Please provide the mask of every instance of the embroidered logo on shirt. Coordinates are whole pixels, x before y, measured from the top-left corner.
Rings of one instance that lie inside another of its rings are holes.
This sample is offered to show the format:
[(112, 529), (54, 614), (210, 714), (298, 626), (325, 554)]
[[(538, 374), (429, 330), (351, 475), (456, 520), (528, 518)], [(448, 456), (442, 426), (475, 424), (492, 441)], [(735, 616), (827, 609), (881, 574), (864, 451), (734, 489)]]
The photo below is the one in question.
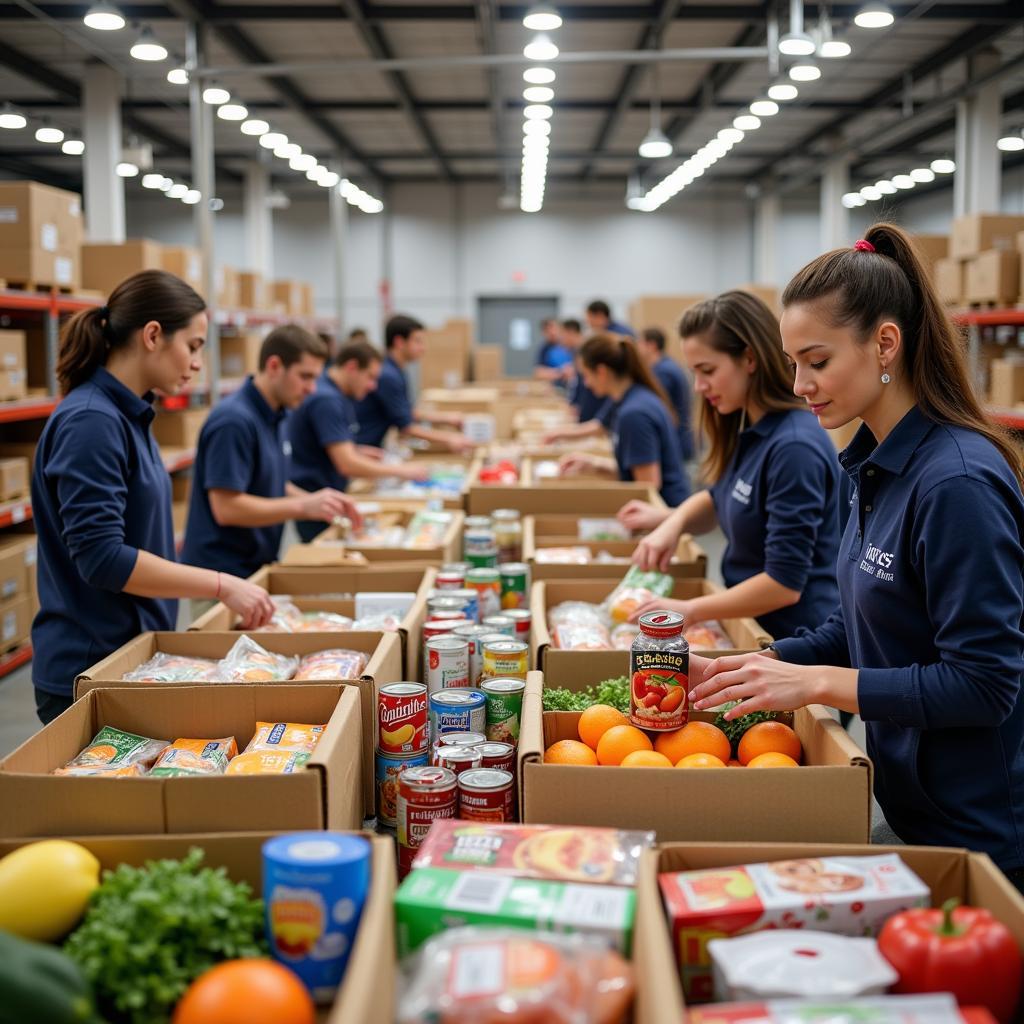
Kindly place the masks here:
[(894, 582), (894, 574), (889, 570), (894, 560), (894, 553), (884, 552), (878, 547), (869, 543), (864, 558), (861, 562), (859, 568), (864, 572), (884, 582)]
[(751, 501), (752, 489), (752, 485), (738, 478), (735, 484), (731, 495), (732, 499), (740, 502), (745, 505), (749, 505)]
[(282, 444), (282, 452), (286, 457), (290, 457), (292, 454), (292, 445), (290, 440), (285, 440)]

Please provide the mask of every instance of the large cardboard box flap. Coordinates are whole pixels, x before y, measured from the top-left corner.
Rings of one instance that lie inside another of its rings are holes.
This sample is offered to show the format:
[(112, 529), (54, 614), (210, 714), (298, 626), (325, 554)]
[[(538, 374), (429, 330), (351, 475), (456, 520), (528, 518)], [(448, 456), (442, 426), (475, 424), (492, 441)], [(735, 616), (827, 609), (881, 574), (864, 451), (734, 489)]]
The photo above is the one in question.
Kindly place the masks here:
[(164, 256), (162, 244), (146, 239), (136, 239), (117, 244), (87, 243), (81, 246), (82, 274), (82, 287), (109, 295), (123, 280), (143, 271), (164, 269)]

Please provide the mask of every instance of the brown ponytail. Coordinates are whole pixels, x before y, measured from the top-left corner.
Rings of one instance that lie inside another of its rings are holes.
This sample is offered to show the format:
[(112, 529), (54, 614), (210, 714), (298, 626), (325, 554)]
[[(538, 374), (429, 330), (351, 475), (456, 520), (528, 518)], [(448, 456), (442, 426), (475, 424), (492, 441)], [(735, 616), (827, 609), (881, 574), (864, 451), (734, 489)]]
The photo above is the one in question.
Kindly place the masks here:
[[(733, 289), (693, 306), (683, 314), (679, 328), (681, 338), (698, 337), (711, 348), (728, 356), (737, 362), (749, 352), (754, 358), (756, 366), (749, 383), (748, 399), (767, 413), (802, 408), (806, 405), (793, 394), (794, 376), (784, 357), (778, 319), (762, 300), (748, 292)], [(700, 402), (700, 427), (709, 441), (709, 451), (703, 462), (704, 476), (711, 484), (720, 479), (733, 457), (745, 418), (743, 409), (722, 415), (707, 402)]]
[(583, 363), (589, 370), (593, 370), (599, 365), (606, 365), (617, 377), (626, 378), (654, 392), (664, 405), (668, 412), (673, 423), (678, 425), (678, 417), (665, 391), (643, 362), (632, 339), (614, 337), (604, 334), (596, 334), (587, 340), (580, 350), (580, 357)]
[(784, 306), (822, 300), (821, 308), (833, 327), (852, 327), (865, 340), (885, 318), (899, 325), (903, 338), (903, 365), (917, 405), (932, 420), (972, 430), (987, 438), (999, 451), (1024, 487), (1024, 463), (1010, 436), (987, 417), (971, 385), (962, 338), (943, 309), (910, 237), (896, 225), (882, 223), (874, 225), (863, 238), (875, 249), (839, 249), (820, 256), (803, 268), (788, 284), (781, 298)]
[(183, 280), (165, 271), (150, 270), (135, 274), (119, 284), (111, 294), (105, 307), (88, 309), (75, 314), (65, 325), (61, 334), (56, 372), (61, 394), (65, 395), (89, 379), (95, 370), (104, 365), (110, 352), (128, 345), (136, 331), (152, 321), (158, 322), (166, 336), (187, 326), (193, 317), (206, 310), (206, 302)]

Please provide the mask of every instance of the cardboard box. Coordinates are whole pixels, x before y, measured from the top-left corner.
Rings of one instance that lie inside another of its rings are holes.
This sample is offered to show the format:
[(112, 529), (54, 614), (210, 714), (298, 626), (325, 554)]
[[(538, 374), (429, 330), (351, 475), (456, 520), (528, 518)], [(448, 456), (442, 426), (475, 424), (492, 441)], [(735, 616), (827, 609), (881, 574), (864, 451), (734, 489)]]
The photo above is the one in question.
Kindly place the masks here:
[(9, 501), (27, 495), (29, 491), (30, 464), (28, 459), (24, 457), (12, 457), (10, 458), (0, 458), (0, 501)]
[[(870, 834), (872, 766), (825, 707), (814, 705), (796, 712), (792, 723), (804, 747), (804, 764), (796, 769), (705, 769), (688, 773), (685, 784), (680, 784), (679, 769), (639, 769), (543, 764), (546, 747), (562, 739), (578, 739), (579, 712), (542, 712), (542, 685), (570, 685), (574, 676), (534, 672), (528, 675), (517, 758), (519, 795), (524, 822), (655, 830), (660, 841), (698, 840), (712, 842), (744, 841), (867, 842)], [(691, 720), (714, 721), (713, 712), (691, 712)]]
[(928, 271), (933, 272), (936, 262), (949, 258), (950, 240), (949, 235), (931, 234), (913, 234), (911, 237), (915, 250)]
[(679, 325), (683, 312), (706, 299), (707, 295), (663, 295), (661, 296), (642, 296), (635, 299), (629, 308), (629, 322), (635, 331), (639, 332), (648, 327), (658, 327), (664, 332), (666, 339), (666, 352), (681, 363), (681, 343), (679, 335)]
[(193, 448), (197, 446), (201, 429), (209, 413), (208, 408), (199, 408), (173, 411), (161, 411), (154, 419), (152, 425), (152, 435), (160, 446), (166, 448)]
[(504, 351), (501, 345), (479, 345), (472, 350), (472, 375), (474, 381), (492, 381), (501, 378), (504, 373)]
[[(313, 685), (228, 685), (94, 689), (0, 762), (0, 835), (12, 836), (316, 829), (359, 829), (363, 818), (362, 745), (359, 693), (353, 686), (320, 683)], [(328, 724), (305, 769), (294, 774), (130, 779), (55, 776), (50, 773), (77, 755), (104, 725), (155, 738), (235, 736), (241, 749), (251, 740), (257, 721), (289, 721)]]
[(411, 491), (400, 484), (399, 491), (384, 490), (384, 481), (377, 481), (366, 478), (355, 479), (350, 484), (346, 492), (360, 501), (387, 503), (390, 508), (421, 509), (427, 502), (439, 501), (443, 509), (453, 511), (466, 511), (469, 491), (483, 462), (483, 456), (480, 452), (472, 456), (454, 454), (447, 452), (429, 451), (412, 455), (411, 462), (458, 467), (464, 471), (463, 484), (458, 494), (447, 491), (430, 492), (419, 487)]
[(301, 315), (305, 317), (314, 317), (316, 314), (316, 308), (315, 291), (313, 285), (302, 281), (299, 286), (301, 295)]
[(265, 286), (262, 274), (249, 271), (241, 271), (237, 273), (239, 307), (244, 310), (260, 310), (265, 308), (266, 304)]
[(222, 309), (234, 310), (239, 308), (240, 302), (240, 291), (238, 273), (236, 269), (227, 266), (223, 266), (217, 269), (215, 277), (217, 293), (216, 298), (217, 306)]
[(202, 253), (196, 248), (185, 246), (163, 246), (163, 269), (181, 278), (200, 294), (204, 294), (205, 286), (203, 275)]
[[(985, 854), (940, 847), (841, 845), (793, 842), (771, 843), (753, 842), (724, 843), (660, 843), (656, 848), (642, 853), (637, 896), (637, 914), (633, 961), (637, 974), (637, 999), (633, 1024), (660, 1024), (687, 1018), (680, 976), (657, 881), (658, 873), (820, 857), (896, 854), (932, 891), (932, 905), (939, 908), (945, 900), (956, 897), (965, 905), (987, 909), (1010, 929), (1019, 946), (1024, 950), (1024, 899)], [(709, 933), (704, 941), (715, 937)]]
[(82, 245), (82, 287), (97, 291), (109, 296), (120, 283), (135, 274), (143, 271), (164, 269), (164, 257), (162, 244), (151, 240), (139, 239), (117, 244), (103, 244), (89, 243)]
[[(544, 515), (565, 512), (568, 495), (565, 488), (548, 486), (486, 485), (470, 481), (466, 510), (471, 515), (487, 514), (502, 508), (516, 508), (524, 515)], [(576, 483), (571, 492), (571, 504), (582, 514), (601, 516), (613, 516), (630, 500), (646, 501), (659, 507), (665, 507), (660, 495), (647, 485), (626, 482), (594, 483), (589, 481)]]
[(966, 261), (965, 278), (965, 298), (967, 302), (979, 302), (1006, 305), (1016, 304), (1020, 281), (1020, 254), (1015, 250), (990, 249)]
[(976, 256), (987, 250), (995, 249), (1004, 250), (1014, 250), (1016, 246), (1016, 237), (1018, 232), (1024, 231), (1024, 216), (1015, 216), (999, 214), (972, 214), (954, 218), (948, 256), (959, 259), (965, 259)]
[[(451, 520), (440, 543), (431, 547), (394, 547), (362, 545), (344, 540), (341, 529), (331, 525), (309, 544), (293, 545), (282, 560), (283, 565), (332, 565), (340, 553), (360, 553), (369, 563), (422, 562), (426, 565), (439, 566), (444, 563), (460, 560), (465, 514), (460, 511), (450, 511)], [(407, 527), (417, 512), (406, 509), (389, 512), (381, 511), (375, 515), (385, 526)]]
[(272, 281), (269, 287), (271, 303), (287, 314), (293, 316), (301, 316), (303, 302), (301, 282), (288, 279)]
[(21, 644), (29, 639), (34, 615), (33, 603), (30, 597), (24, 596), (0, 604), (0, 650), (8, 650)]
[(21, 330), (0, 330), (0, 400), (17, 400), (27, 397), (27, 342), (26, 333)]
[[(289, 595), (301, 609), (331, 611), (351, 617), (355, 614), (355, 593), (416, 593), (416, 599), (399, 626), (407, 679), (418, 679), (420, 670), (422, 625), (425, 620), (427, 593), (433, 588), (436, 572), (416, 563), (390, 563), (379, 566), (333, 568), (266, 566), (251, 576), (249, 580), (274, 595)], [(238, 617), (223, 604), (219, 603), (189, 626), (190, 631), (225, 632), (237, 628)]]
[(83, 230), (80, 195), (31, 181), (0, 182), (0, 278), (6, 279), (9, 286), (53, 287), (74, 290), (81, 286), (81, 264), (80, 251), (83, 240)]
[[(403, 669), (400, 639), (392, 634), (358, 632), (334, 633), (253, 633), (254, 640), (270, 652), (300, 657), (330, 648), (343, 648), (361, 651), (369, 656), (369, 662), (359, 679), (333, 680), (315, 685), (342, 686), (354, 689), (359, 699), (362, 767), (354, 782), (363, 786), (366, 815), (373, 815), (374, 802), (373, 752), (376, 741), (375, 721), (376, 693), (381, 685), (403, 680)], [(125, 675), (160, 652), (217, 659), (225, 657), (240, 635), (234, 632), (191, 631), (184, 633), (144, 633), (78, 676), (75, 681), (75, 695), (77, 700), (94, 690), (111, 687), (139, 691), (195, 689), (188, 684), (158, 684), (123, 680)], [(313, 684), (306, 681), (293, 680), (285, 682), (249, 684), (258, 687), (306, 688)], [(220, 688), (225, 684), (203, 684), (209, 687)], [(285, 717), (283, 721), (308, 721)], [(163, 733), (148, 733), (155, 736), (163, 737)]]
[(186, 528), (189, 509), (189, 502), (172, 502), (172, 521), (175, 538), (183, 540)]
[(934, 285), (940, 299), (946, 304), (955, 306), (962, 304), (965, 300), (965, 264), (961, 259), (946, 258), (935, 261), (932, 273)]
[(222, 334), (219, 340), (221, 376), (225, 378), (235, 378), (257, 373), (259, 368), (259, 358), (264, 338), (262, 334), (252, 333), (236, 335)]
[[(371, 881), (346, 973), (331, 1009), (325, 1012), (324, 1024), (392, 1024), (397, 983), (392, 903), (395, 886), (395, 865), (394, 844), (391, 839), (361, 833), (372, 843)], [(204, 866), (225, 869), (232, 881), (249, 883), (257, 897), (263, 892), (262, 846), (279, 832), (265, 832), (219, 833), (196, 833), (181, 835), (73, 836), (69, 840), (89, 850), (97, 859), (103, 870), (113, 870), (123, 864), (140, 867), (149, 860), (183, 859), (193, 846), (204, 850)], [(13, 839), (0, 841), (0, 858), (34, 840)]]
[(35, 576), (36, 550), (36, 539), (34, 535), (26, 536), (14, 536), (7, 534), (0, 542), (0, 601), (9, 601), (15, 598), (30, 595), (30, 576)]
[[(624, 541), (582, 541), (578, 539), (579, 519), (588, 517), (577, 514), (559, 514), (542, 516), (526, 516), (523, 520), (523, 560), (530, 564), (533, 580), (604, 579), (627, 572), (631, 558), (640, 538)], [(704, 578), (707, 574), (707, 555), (690, 535), (682, 535), (669, 572), (675, 576)], [(536, 561), (538, 548), (579, 547), (588, 549), (593, 560), (587, 564), (549, 563)]]
[(1010, 408), (1024, 401), (1024, 361), (1004, 358), (993, 360), (990, 365), (990, 400), (992, 405), (1004, 408)]
[[(425, 389), (436, 388), (452, 389), (460, 387), (469, 377), (469, 364), (472, 330), (468, 321), (449, 321), (442, 328), (424, 330), (425, 354), (419, 365), (421, 394)], [(491, 411), (488, 409), (469, 409), (464, 411)]]

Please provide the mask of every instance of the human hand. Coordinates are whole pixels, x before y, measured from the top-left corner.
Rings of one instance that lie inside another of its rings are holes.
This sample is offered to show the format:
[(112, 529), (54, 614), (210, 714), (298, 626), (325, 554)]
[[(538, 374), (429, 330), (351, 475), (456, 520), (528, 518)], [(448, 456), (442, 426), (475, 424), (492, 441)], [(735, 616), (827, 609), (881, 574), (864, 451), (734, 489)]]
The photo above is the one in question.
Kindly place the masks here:
[(655, 570), (666, 572), (677, 549), (681, 532), (671, 520), (666, 520), (638, 543), (631, 562), (646, 571)]
[(268, 592), (261, 587), (235, 576), (225, 573), (219, 573), (218, 577), (221, 601), (240, 617), (240, 628), (244, 630), (257, 629), (267, 624), (274, 615), (275, 606)]
[(572, 453), (563, 457), (559, 463), (559, 476), (572, 476), (586, 473), (593, 470), (595, 466), (595, 460), (593, 456), (583, 453)]
[(633, 499), (620, 509), (617, 515), (618, 521), (632, 531), (638, 532), (655, 530), (667, 517), (668, 511), (653, 506), (649, 502)]
[(742, 707), (735, 708), (726, 714), (727, 720), (761, 710), (792, 711), (816, 701), (817, 688), (823, 670), (821, 666), (805, 666), (779, 661), (773, 652), (730, 656), (714, 659), (705, 669), (701, 684), (691, 688), (690, 699), (694, 710), (705, 710), (732, 701), (742, 701)]

